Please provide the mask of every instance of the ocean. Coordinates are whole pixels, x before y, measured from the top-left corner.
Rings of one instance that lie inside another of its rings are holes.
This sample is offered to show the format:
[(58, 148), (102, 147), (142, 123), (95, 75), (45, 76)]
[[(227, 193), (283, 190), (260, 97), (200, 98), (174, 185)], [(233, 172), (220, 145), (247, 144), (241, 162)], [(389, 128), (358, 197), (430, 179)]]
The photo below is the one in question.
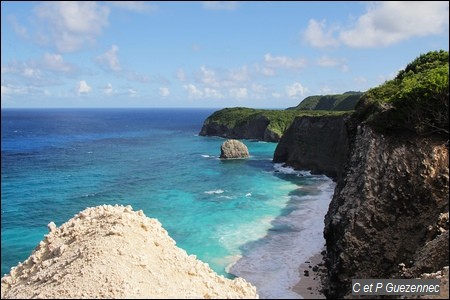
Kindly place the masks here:
[(248, 159), (224, 161), (219, 159), (221, 145), (225, 138), (197, 136), (204, 121), (215, 109), (1, 109), (1, 267), (2, 275), (9, 273), (11, 267), (25, 260), (48, 232), (47, 224), (53, 221), (59, 226), (87, 207), (105, 204), (131, 205), (134, 210), (143, 210), (147, 217), (158, 219), (180, 247), (207, 263), (218, 273), (227, 277), (241, 276), (256, 285), (261, 298), (294, 298), (299, 296), (289, 289), (301, 279), (298, 266), (324, 246), (323, 220), (334, 189), (334, 182), (325, 176), (296, 171), (271, 162), (276, 143), (243, 140), (252, 156)]

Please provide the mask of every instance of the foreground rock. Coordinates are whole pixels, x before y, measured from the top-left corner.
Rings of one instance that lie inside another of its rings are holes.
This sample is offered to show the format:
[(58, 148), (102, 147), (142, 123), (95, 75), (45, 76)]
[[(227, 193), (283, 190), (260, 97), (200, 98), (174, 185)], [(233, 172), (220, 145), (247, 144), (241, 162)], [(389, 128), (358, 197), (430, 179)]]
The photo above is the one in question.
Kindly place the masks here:
[(228, 159), (239, 158), (247, 158), (249, 157), (249, 153), (248, 149), (245, 144), (237, 140), (227, 140), (222, 144), (221, 149), (221, 153), (220, 158)]
[(205, 264), (192, 255), (188, 256), (186, 252), (175, 245), (175, 241), (168, 236), (167, 232), (156, 219), (147, 218), (142, 211), (134, 212), (130, 206), (108, 206), (104, 205), (84, 210), (57, 229), (53, 222), (49, 224), (50, 232), (27, 260), (15, 267), (1, 281), (1, 298), (163, 298), (257, 298), (256, 288), (240, 278), (232, 280), (219, 276)]

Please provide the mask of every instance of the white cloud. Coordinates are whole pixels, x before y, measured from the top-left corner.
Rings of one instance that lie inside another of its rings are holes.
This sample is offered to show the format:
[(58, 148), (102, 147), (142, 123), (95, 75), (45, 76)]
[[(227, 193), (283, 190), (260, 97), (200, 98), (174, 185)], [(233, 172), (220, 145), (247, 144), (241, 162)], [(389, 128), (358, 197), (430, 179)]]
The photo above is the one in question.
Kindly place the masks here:
[(96, 57), (95, 59), (98, 64), (104, 69), (108, 71), (112, 71), (116, 72), (121, 70), (122, 69), (117, 54), (119, 50), (118, 46), (114, 45), (112, 45), (110, 50), (109, 50), (103, 54)]
[(104, 27), (108, 26), (109, 7), (99, 5), (95, 2), (83, 1), (62, 1), (60, 2), (46, 2), (39, 5), (35, 10), (38, 17), (47, 26), (45, 31), (41, 33), (40, 37), (41, 41), (55, 46), (59, 52), (72, 52), (80, 49), (87, 43), (94, 44), (96, 36), (100, 35)]
[(203, 92), (196, 87), (195, 85), (191, 84), (190, 84), (183, 85), (184, 88), (187, 92), (189, 97), (194, 98), (199, 98), (203, 97)]
[(264, 60), (265, 66), (271, 68), (279, 68), (296, 69), (300, 69), (305, 67), (306, 65), (306, 60), (303, 58), (292, 58), (285, 56), (273, 56), (269, 53), (264, 55)]
[(449, 1), (383, 1), (379, 2), (370, 3), (367, 8), (367, 12), (359, 17), (355, 23), (345, 27), (334, 27), (327, 30), (325, 21), (319, 22), (313, 19), (310, 20), (308, 26), (303, 35), (305, 41), (314, 47), (323, 47), (336, 46), (340, 43), (350, 47), (360, 48), (365, 47), (383, 47), (395, 44), (413, 37), (436, 35), (448, 32), (449, 20)]
[(203, 93), (205, 97), (206, 98), (223, 98), (223, 96), (218, 90), (206, 87), (206, 89), (205, 87)]
[(200, 80), (203, 84), (214, 87), (218, 87), (219, 85), (215, 71), (211, 69), (206, 68), (205, 66), (201, 66), (200, 71)]
[(131, 97), (136, 97), (137, 95), (137, 91), (133, 89), (129, 88), (128, 91), (128, 96)]
[(139, 13), (147, 13), (155, 11), (157, 8), (156, 6), (148, 4), (148, 2), (140, 1), (109, 1), (111, 4), (119, 8), (120, 8), (134, 12)]
[(59, 54), (53, 54), (45, 53), (43, 59), (43, 65), (45, 69), (55, 72), (68, 73), (74, 72), (75, 68), (74, 66), (64, 61), (63, 57)]
[(87, 83), (85, 80), (80, 80), (82, 81), (79, 81), (77, 89), (77, 94), (80, 95), (84, 94), (88, 94), (92, 89)]
[(247, 88), (241, 87), (239, 88), (234, 88), (230, 89), (229, 93), (232, 98), (239, 99), (243, 99), (247, 98)]
[(305, 41), (314, 47), (322, 48), (324, 47), (337, 46), (339, 42), (333, 37), (333, 33), (336, 29), (329, 29), (326, 33), (324, 30), (326, 26), (325, 21), (319, 22), (313, 19), (312, 18), (309, 22), (307, 29), (303, 33), (303, 37)]
[(209, 10), (235, 10), (237, 7), (237, 1), (202, 1), (202, 5), (204, 9)]
[(262, 94), (266, 92), (267, 88), (260, 84), (253, 83), (251, 87), (251, 88), (253, 92), (258, 94)]
[(345, 63), (343, 59), (332, 58), (328, 56), (325, 55), (323, 56), (317, 60), (317, 64), (320, 66), (325, 67), (337, 67), (343, 72), (348, 72), (349, 70), (349, 68)]
[(3, 85), (2, 83), (1, 88), (1, 95), (3, 96), (7, 96), (17, 94), (24, 94), (26, 93), (26, 89), (25, 88), (7, 84)]
[(169, 88), (165, 87), (160, 87), (159, 90), (159, 95), (163, 97), (166, 97), (170, 95), (170, 91)]
[(206, 87), (202, 89), (195, 86), (195, 85), (191, 84), (190, 84), (183, 85), (184, 88), (187, 92), (189, 97), (192, 98), (223, 98), (223, 97), (222, 93), (218, 90), (213, 88)]
[(363, 84), (367, 82), (367, 79), (361, 76), (354, 78), (354, 82), (358, 85), (359, 85)]
[(307, 89), (306, 89), (298, 82), (296, 82), (291, 85), (285, 87), (285, 90), (288, 97), (293, 98), (299, 96), (303, 96)]
[(237, 70), (231, 70), (229, 73), (229, 77), (231, 81), (236, 82), (241, 82), (246, 81), (250, 79), (250, 76), (249, 71), (246, 65), (244, 65), (244, 66)]
[(415, 36), (436, 35), (448, 30), (449, 22), (449, 1), (384, 1), (370, 5), (367, 13), (359, 17), (355, 27), (349, 30), (342, 30), (340, 33), (340, 40), (345, 44), (351, 47), (369, 47), (386, 46), (397, 43)]
[(112, 84), (110, 83), (109, 83), (103, 88), (103, 92), (104, 94), (109, 96), (116, 92), (113, 88)]

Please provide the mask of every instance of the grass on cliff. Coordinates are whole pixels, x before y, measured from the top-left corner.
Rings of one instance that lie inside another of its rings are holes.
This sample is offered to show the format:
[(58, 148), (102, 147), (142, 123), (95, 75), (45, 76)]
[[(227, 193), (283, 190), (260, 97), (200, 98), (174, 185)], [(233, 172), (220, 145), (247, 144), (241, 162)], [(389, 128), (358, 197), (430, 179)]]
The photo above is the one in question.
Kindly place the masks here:
[(262, 117), (269, 119), (269, 124), (267, 128), (281, 136), (284, 132), (292, 123), (296, 116), (340, 116), (349, 112), (343, 111), (329, 111), (313, 110), (315, 111), (307, 110), (276, 110), (256, 109), (241, 107), (236, 107), (232, 108), (226, 108), (215, 112), (208, 118), (208, 122), (226, 126), (226, 127), (231, 128), (238, 126), (247, 124), (253, 120)]
[(383, 84), (367, 91), (361, 99), (356, 108), (357, 114), (362, 119), (366, 121), (379, 131), (387, 132), (393, 130), (400, 130), (422, 135), (427, 134), (439, 134), (448, 136), (449, 132), (449, 55), (448, 51), (441, 50), (429, 52), (418, 57), (414, 60), (392, 80), (387, 81)]
[(318, 95), (310, 96), (306, 98), (301, 102), (297, 106), (288, 108), (288, 110), (296, 109), (299, 110), (321, 110), (344, 111), (348, 111), (353, 110), (360, 99), (363, 93), (361, 92), (354, 92), (350, 91), (342, 94), (324, 95)]

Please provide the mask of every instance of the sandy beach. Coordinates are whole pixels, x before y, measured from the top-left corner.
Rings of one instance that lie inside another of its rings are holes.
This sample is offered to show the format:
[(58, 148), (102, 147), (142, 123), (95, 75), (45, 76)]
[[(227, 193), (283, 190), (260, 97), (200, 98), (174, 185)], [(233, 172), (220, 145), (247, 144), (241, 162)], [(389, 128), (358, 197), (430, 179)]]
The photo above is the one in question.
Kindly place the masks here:
[(311, 257), (302, 264), (299, 268), (299, 270), (302, 279), (291, 289), (302, 297), (306, 299), (324, 299), (326, 298), (322, 292), (322, 279), (326, 274), (326, 269), (324, 265), (324, 255), (323, 255), (325, 248), (323, 248), (320, 253), (318, 253)]

